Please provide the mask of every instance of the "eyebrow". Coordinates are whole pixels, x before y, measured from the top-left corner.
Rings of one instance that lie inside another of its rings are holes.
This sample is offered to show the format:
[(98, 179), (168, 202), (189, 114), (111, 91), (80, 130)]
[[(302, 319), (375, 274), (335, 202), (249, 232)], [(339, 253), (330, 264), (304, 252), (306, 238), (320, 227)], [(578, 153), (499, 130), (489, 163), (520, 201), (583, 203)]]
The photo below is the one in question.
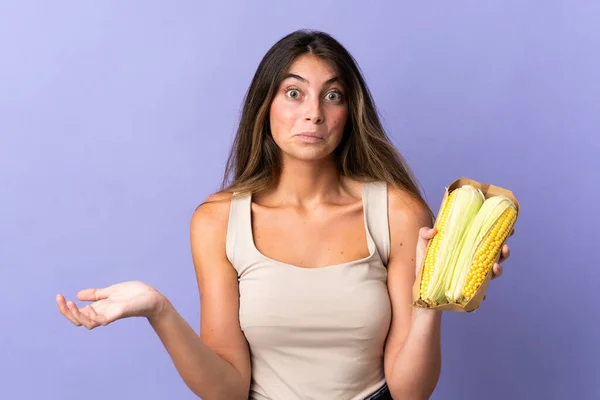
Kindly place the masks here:
[[(305, 83), (309, 83), (308, 80), (299, 75), (293, 73), (289, 73), (285, 75), (284, 74), (283, 80), (290, 78), (292, 78), (296, 79)], [(325, 84), (326, 85), (339, 81), (339, 77), (335, 76), (326, 81)]]

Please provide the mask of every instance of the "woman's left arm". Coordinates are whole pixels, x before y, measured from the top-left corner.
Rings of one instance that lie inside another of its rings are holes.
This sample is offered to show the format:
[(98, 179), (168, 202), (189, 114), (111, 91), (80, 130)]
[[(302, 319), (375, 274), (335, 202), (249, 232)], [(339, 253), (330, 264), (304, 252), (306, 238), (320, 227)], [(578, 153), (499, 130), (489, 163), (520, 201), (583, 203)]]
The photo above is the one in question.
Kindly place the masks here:
[[(392, 321), (386, 344), (384, 360), (386, 380), (393, 398), (405, 400), (426, 400), (431, 396), (439, 380), (441, 369), (441, 324), (442, 312), (412, 306), (412, 290), (418, 268), (425, 254), (427, 243), (435, 234), (428, 212), (424, 207), (404, 193), (390, 187), (389, 196), (389, 218), (391, 249), (388, 264), (388, 286), (392, 307)], [(510, 248), (505, 244), (498, 262), (493, 267), (492, 279), (499, 277), (503, 272), (500, 264), (507, 260), (510, 255)]]
[(384, 361), (387, 384), (394, 399), (411, 400), (424, 400), (429, 398), (437, 385), (441, 369), (441, 340), (440, 333), (442, 312), (412, 307), (412, 289), (416, 274), (416, 266), (419, 265), (428, 239), (432, 236), (433, 230), (420, 228), (431, 226), (431, 221), (425, 208), (406, 194), (390, 188), (389, 195), (389, 218), (391, 249), (388, 265), (388, 287), (392, 308), (392, 321), (386, 344)]

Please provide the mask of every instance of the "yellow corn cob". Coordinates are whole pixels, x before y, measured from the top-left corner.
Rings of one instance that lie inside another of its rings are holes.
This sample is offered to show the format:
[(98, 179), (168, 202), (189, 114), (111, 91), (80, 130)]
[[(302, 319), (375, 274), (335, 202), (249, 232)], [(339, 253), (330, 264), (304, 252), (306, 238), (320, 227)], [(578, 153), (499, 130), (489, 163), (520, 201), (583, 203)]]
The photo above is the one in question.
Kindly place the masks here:
[(493, 196), (486, 200), (471, 223), (462, 243), (460, 256), (456, 263), (453, 276), (447, 288), (446, 295), (449, 302), (454, 303), (466, 304), (473, 296), (478, 289), (493, 266), (500, 252), (505, 241), (513, 228), (517, 215), (516, 205), (508, 198), (503, 196)]
[(440, 216), (437, 220), (434, 226), (437, 230), (436, 234), (432, 239), (427, 253), (424, 260), (423, 269), (420, 284), (420, 296), (426, 303), (430, 303), (427, 298), (427, 293), (430, 280), (439, 254), (440, 244), (446, 233), (447, 222), (450, 209), (452, 208), (456, 198), (454, 190), (446, 199), (444, 204), (442, 204)]
[(437, 220), (435, 225), (437, 232), (428, 248), (424, 263), (424, 267), (420, 284), (420, 300), (429, 306), (435, 306), (447, 302), (445, 295), (447, 281), (452, 277), (453, 267), (459, 254), (461, 240), (469, 224), (483, 203), (485, 198), (480, 190), (470, 185), (465, 185), (450, 192), (441, 208), (440, 216)]

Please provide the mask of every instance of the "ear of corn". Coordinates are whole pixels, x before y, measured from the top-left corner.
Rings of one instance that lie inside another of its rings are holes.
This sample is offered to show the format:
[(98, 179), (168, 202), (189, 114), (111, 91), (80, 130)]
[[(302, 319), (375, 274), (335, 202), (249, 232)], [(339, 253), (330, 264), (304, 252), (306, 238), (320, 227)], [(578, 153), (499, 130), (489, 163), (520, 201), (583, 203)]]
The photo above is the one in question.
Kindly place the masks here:
[(420, 284), (420, 304), (432, 307), (448, 303), (466, 305), (482, 284), (494, 263), (517, 218), (517, 208), (510, 198), (501, 195), (491, 196), (487, 200), (480, 190), (470, 185), (464, 185), (451, 191), (440, 209), (440, 214), (435, 226), (438, 231), (429, 245), (424, 261)]
[(421, 288), (423, 301), (430, 305), (438, 305), (446, 302), (445, 296), (446, 282), (452, 277), (452, 267), (456, 262), (462, 239), (467, 227), (485, 200), (483, 193), (478, 189), (470, 185), (465, 185), (451, 192), (442, 208), (442, 217), (436, 227), (438, 231), (434, 239), (440, 234), (440, 238), (429, 246), (428, 254), (426, 258), (427, 271), (428, 279)]
[(449, 284), (446, 295), (450, 303), (466, 303), (482, 284), (485, 277), (492, 268), (504, 242), (508, 236), (516, 217), (516, 209), (511, 200), (503, 196), (493, 196), (485, 201), (470, 226), (462, 244), (461, 254), (454, 267), (453, 277)]
[(448, 218), (450, 211), (453, 207), (456, 200), (455, 192), (452, 192), (445, 200), (440, 209), (440, 213), (436, 221), (435, 227), (437, 231), (436, 235), (432, 238), (427, 252), (425, 256), (420, 284), (420, 299), (430, 306), (434, 301), (428, 296), (429, 290), (429, 286), (434, 269), (438, 262), (440, 248), (447, 231)]

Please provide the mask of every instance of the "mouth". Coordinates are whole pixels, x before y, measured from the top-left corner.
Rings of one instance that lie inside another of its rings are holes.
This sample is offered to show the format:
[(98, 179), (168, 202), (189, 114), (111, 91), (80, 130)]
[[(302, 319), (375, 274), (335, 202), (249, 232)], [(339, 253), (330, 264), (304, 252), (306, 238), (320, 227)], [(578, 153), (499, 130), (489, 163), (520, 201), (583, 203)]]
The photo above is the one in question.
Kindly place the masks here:
[(323, 141), (324, 139), (323, 135), (321, 135), (315, 132), (303, 132), (295, 135), (293, 135), (303, 141), (308, 142), (316, 142)]

